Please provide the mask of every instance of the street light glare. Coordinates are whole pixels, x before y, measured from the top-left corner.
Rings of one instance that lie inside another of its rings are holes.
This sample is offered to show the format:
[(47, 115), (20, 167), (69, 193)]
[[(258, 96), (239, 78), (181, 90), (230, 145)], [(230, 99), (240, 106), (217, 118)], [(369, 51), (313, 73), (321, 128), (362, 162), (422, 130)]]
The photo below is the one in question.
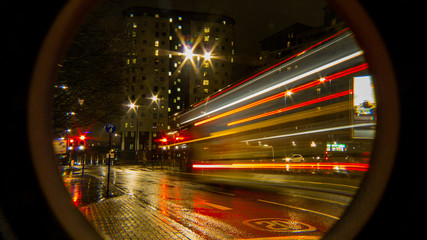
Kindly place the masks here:
[(186, 59), (191, 59), (194, 55), (192, 49), (190, 49), (186, 47), (185, 48), (184, 54), (186, 57)]
[(208, 61), (211, 59), (211, 53), (210, 52), (206, 52), (204, 55), (204, 59)]

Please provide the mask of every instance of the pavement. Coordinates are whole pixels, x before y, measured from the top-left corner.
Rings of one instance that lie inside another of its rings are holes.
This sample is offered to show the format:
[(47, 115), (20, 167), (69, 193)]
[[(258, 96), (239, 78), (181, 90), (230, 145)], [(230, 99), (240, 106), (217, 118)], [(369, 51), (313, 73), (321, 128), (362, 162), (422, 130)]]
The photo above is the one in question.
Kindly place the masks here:
[(62, 169), (62, 175), (65, 185), (69, 192), (74, 203), (80, 210), (94, 228), (98, 230), (101, 235), (108, 239), (201, 239), (198, 235), (194, 233), (190, 230), (161, 214), (155, 209), (145, 204), (133, 196), (127, 194), (110, 183), (110, 196), (106, 198), (106, 185), (98, 177), (85, 174), (82, 178), (80, 169)]

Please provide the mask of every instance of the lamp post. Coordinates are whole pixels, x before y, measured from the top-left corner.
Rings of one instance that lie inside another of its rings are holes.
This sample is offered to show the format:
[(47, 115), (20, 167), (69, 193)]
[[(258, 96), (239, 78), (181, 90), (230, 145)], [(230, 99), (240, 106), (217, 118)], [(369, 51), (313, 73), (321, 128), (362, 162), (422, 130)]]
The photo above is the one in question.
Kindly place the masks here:
[[(159, 123), (160, 117), (160, 103), (159, 103), (161, 99), (156, 95), (153, 95), (151, 99), (152, 99), (152, 102), (155, 102), (157, 107), (157, 111), (156, 128), (156, 133), (157, 139), (159, 139), (160, 131)], [(156, 149), (155, 153), (156, 155), (156, 159), (158, 159), (159, 158), (158, 149), (159, 147), (157, 142), (156, 144)], [(162, 162), (160, 157), (160, 161), (161, 168), (162, 170)]]
[(135, 161), (138, 161), (138, 157), (139, 143), (139, 131), (138, 126), (139, 128), (138, 113), (138, 105), (135, 105), (137, 104), (131, 102), (128, 106), (129, 108), (129, 110), (133, 110), (135, 112), (136, 116), (136, 125), (135, 140), (134, 145), (135, 143), (135, 148), (134, 146), (135, 152)]

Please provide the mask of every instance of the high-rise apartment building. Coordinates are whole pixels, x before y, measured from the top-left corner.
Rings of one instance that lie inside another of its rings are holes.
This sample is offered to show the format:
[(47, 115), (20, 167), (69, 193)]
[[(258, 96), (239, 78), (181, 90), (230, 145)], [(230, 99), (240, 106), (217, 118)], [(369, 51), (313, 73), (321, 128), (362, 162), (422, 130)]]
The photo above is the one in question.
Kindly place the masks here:
[(123, 116), (120, 128), (121, 132), (123, 156), (137, 153), (137, 160), (142, 161), (151, 160), (153, 150), (158, 149), (158, 139), (169, 130), (168, 121), (168, 116), (181, 111), (227, 85), (233, 81), (234, 43), (234, 20), (228, 16), (204, 13), (200, 13), (143, 7), (128, 8), (123, 13), (126, 22), (128, 43), (126, 63), (127, 67), (125, 72), (127, 80), (124, 93), (124, 104), (128, 109), (127, 113)]

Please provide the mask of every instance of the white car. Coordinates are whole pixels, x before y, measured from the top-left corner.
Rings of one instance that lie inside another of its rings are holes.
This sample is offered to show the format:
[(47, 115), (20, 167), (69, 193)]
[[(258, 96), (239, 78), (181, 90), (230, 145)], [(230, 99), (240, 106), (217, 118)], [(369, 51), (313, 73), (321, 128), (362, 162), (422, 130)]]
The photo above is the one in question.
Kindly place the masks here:
[(290, 155), (290, 157), (286, 157), (284, 160), (287, 162), (303, 162), (305, 161), (303, 156), (300, 154), (294, 154)]

